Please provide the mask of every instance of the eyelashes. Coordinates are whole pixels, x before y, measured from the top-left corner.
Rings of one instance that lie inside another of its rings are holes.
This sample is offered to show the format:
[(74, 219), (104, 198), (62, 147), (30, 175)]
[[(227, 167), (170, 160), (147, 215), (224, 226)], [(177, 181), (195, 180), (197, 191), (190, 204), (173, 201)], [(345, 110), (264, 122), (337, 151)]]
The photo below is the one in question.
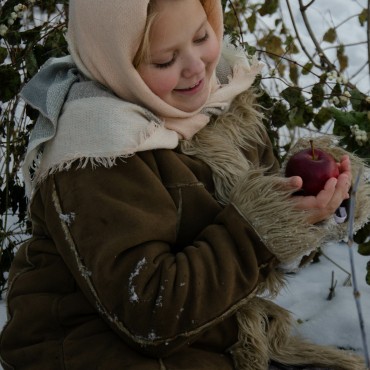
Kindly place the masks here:
[(169, 62), (157, 64), (154, 64), (156, 68), (160, 69), (164, 69), (169, 67), (174, 64), (174, 63), (176, 59), (176, 54), (174, 54), (172, 59)]
[(204, 36), (202, 38), (195, 40), (196, 45), (197, 44), (200, 44), (208, 40), (209, 36), (209, 34), (207, 31)]
[[(172, 58), (170, 61), (163, 63), (154, 63), (154, 66), (159, 69), (165, 69), (171, 66), (175, 63), (177, 55), (177, 53), (174, 53)], [(194, 41), (195, 44), (201, 44), (205, 42), (209, 39), (209, 34), (207, 31), (204, 36)]]

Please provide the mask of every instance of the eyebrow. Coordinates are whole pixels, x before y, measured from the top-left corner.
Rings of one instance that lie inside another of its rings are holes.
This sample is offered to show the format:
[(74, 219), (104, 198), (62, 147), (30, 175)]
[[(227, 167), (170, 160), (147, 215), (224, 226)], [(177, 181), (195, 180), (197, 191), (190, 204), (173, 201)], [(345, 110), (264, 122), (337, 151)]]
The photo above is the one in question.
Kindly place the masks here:
[[(159, 54), (165, 53), (171, 51), (175, 48), (174, 46), (170, 46), (170, 47), (156, 51), (154, 55)], [(196, 30), (195, 34), (199, 32), (205, 25), (208, 21), (208, 17), (205, 17), (205, 18), (198, 29)]]

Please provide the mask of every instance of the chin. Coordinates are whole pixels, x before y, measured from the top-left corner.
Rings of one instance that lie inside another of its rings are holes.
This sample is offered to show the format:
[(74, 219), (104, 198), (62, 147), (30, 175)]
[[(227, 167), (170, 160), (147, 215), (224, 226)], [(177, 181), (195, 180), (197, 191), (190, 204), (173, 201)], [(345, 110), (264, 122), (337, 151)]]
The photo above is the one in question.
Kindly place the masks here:
[(208, 97), (204, 97), (197, 99), (198, 100), (187, 104), (183, 102), (178, 104), (174, 104), (174, 106), (178, 109), (183, 111), (189, 113), (197, 111), (203, 107), (206, 104), (207, 100)]
[(207, 102), (209, 96), (209, 92), (208, 83), (206, 83), (203, 87), (202, 91), (200, 91), (196, 94), (192, 96), (183, 96), (176, 94), (173, 97), (172, 101), (168, 101), (169, 104), (178, 109), (185, 112), (190, 113), (197, 111), (203, 107)]
[(189, 107), (181, 107), (177, 108), (185, 112), (190, 113), (195, 112), (202, 108), (204, 105), (205, 104), (200, 104), (195, 106)]

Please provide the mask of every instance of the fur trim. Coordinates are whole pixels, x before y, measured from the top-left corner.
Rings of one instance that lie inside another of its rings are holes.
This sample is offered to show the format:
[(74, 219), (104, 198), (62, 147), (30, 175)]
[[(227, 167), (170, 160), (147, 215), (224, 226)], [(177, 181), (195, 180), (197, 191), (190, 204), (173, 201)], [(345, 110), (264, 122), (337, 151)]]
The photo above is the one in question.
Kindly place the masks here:
[(363, 358), (350, 352), (340, 350), (334, 347), (317, 345), (306, 341), (302, 338), (291, 334), (293, 327), (293, 319), (289, 312), (270, 301), (258, 297), (254, 297), (247, 302), (237, 313), (237, 318), (239, 326), (239, 342), (234, 345), (229, 351), (233, 358), (235, 366), (237, 370), (266, 370), (271, 359), (280, 363), (288, 365), (310, 365), (333, 368), (339, 370), (366, 370), (365, 362)]
[(262, 116), (253, 106), (255, 98), (253, 91), (249, 90), (240, 95), (235, 99), (228, 112), (217, 117), (207, 126), (196, 134), (191, 141), (181, 141), (181, 151), (185, 154), (199, 158), (210, 166), (212, 170), (215, 187), (215, 195), (217, 200), (222, 204), (227, 204), (229, 201), (230, 192), (241, 177), (251, 169), (251, 164), (242, 152), (242, 148), (246, 150), (256, 144), (265, 145), (263, 137), (264, 127), (262, 121)]
[(275, 175), (267, 176), (263, 176), (263, 170), (254, 170), (250, 172), (241, 179), (231, 194), (231, 202), (243, 217), (250, 223), (266, 246), (282, 263), (290, 263), (318, 248), (326, 241), (326, 234), (322, 228), (307, 223), (306, 218), (306, 213), (296, 209), (292, 197), (292, 191), (284, 188), (281, 177)]
[(255, 291), (255, 295), (268, 297), (271, 299), (277, 297), (283, 287), (286, 286), (286, 275), (283, 270), (279, 268), (280, 269), (274, 269), (270, 272), (265, 281), (259, 283)]
[[(299, 258), (321, 245), (320, 241), (323, 237), (319, 231), (320, 229), (313, 226), (307, 226), (304, 221), (305, 217), (304, 213), (293, 209), (293, 206), (289, 200), (292, 193), (279, 190), (281, 195), (277, 195), (277, 187), (279, 187), (279, 178), (269, 176), (264, 178), (264, 172), (269, 169), (254, 169), (254, 165), (247, 159), (242, 151), (255, 147), (256, 143), (261, 146), (265, 145), (265, 130), (262, 120), (262, 114), (255, 109), (255, 93), (252, 89), (237, 96), (228, 112), (215, 118), (209, 125), (197, 133), (190, 141), (180, 141), (182, 153), (197, 157), (209, 165), (212, 170), (215, 187), (215, 197), (222, 204), (233, 202), (237, 209), (253, 226), (270, 249), (281, 261), (292, 262), (295, 258)], [(283, 275), (281, 271), (277, 271), (258, 287), (258, 293), (266, 292), (266, 288), (271, 295), (276, 295), (283, 285)], [(260, 197), (261, 193), (258, 182), (255, 188), (246, 190), (249, 177), (255, 177), (254, 181), (258, 181), (257, 177), (262, 177), (261, 181), (265, 182), (266, 190), (270, 187), (268, 200)], [(281, 227), (280, 220), (282, 215), (286, 222)], [(264, 226), (256, 225), (263, 220)], [(305, 239), (306, 245), (300, 241)], [(277, 215), (279, 219), (277, 224)]]

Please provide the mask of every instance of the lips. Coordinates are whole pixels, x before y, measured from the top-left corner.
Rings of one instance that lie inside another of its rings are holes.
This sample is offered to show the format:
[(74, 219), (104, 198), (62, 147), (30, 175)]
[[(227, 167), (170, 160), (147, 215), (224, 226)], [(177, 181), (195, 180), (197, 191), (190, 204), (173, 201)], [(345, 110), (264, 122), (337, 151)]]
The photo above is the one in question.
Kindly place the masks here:
[(183, 92), (195, 90), (198, 86), (199, 87), (203, 80), (198, 81), (196, 84), (195, 84), (192, 86), (188, 88), (180, 89), (176, 89), (174, 90), (179, 91)]

